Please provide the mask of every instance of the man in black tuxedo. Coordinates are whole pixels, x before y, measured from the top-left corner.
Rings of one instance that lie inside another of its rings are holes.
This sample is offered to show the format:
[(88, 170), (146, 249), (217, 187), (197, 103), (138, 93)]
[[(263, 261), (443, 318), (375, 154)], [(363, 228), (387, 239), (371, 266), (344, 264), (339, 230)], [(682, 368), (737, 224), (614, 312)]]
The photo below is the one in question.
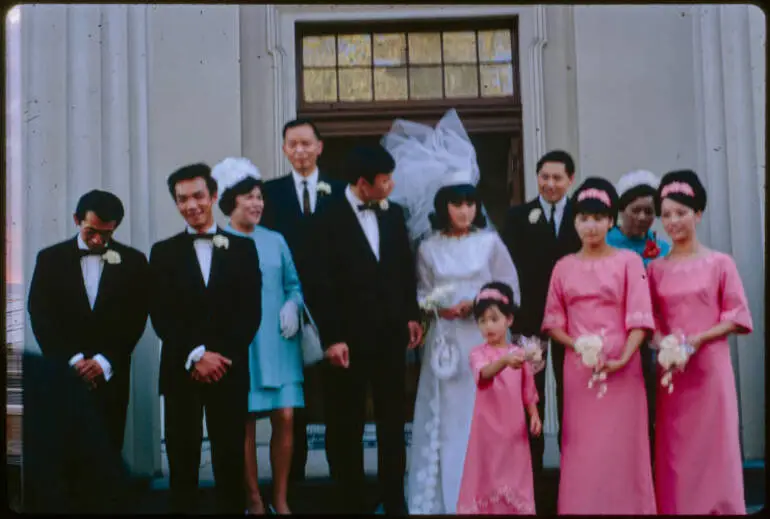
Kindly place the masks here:
[[(521, 294), (521, 307), (511, 332), (530, 336), (535, 335), (547, 339), (541, 332), (541, 328), (552, 269), (559, 259), (580, 249), (581, 243), (574, 226), (574, 214), (566, 193), (574, 179), (575, 169), (573, 160), (569, 154), (559, 149), (545, 154), (537, 163), (537, 180), (539, 195), (535, 199), (511, 208), (508, 213), (502, 236), (508, 248), (519, 275)], [(554, 371), (558, 417), (561, 423), (563, 404), (563, 374), (564, 346), (553, 343), (549, 349)], [(543, 465), (544, 437), (530, 438), (537, 496), (542, 496), (543, 483), (541, 478)], [(540, 399), (538, 406), (540, 415), (544, 417), (545, 399), (545, 369), (534, 376)], [(561, 446), (561, 428), (557, 439)], [(544, 509), (539, 503), (538, 509)]]
[(168, 188), (187, 226), (185, 231), (153, 245), (150, 256), (152, 286), (150, 312), (152, 324), (162, 343), (159, 387), (165, 403), (165, 434), (170, 476), (171, 507), (174, 513), (192, 513), (196, 511), (204, 409), (211, 448), (218, 508), (221, 513), (243, 513), (245, 503), (244, 486), (244, 441), (249, 377), (248, 350), (261, 322), (261, 276), (257, 252), (253, 240), (228, 233), (215, 225), (212, 209), (217, 199), (217, 185), (207, 164), (193, 164), (179, 169), (168, 177)]
[[(314, 302), (312, 298), (312, 287), (314, 275), (317, 269), (315, 254), (310, 244), (310, 227), (315, 213), (332, 199), (344, 196), (345, 183), (330, 178), (318, 170), (317, 161), (323, 150), (323, 144), (320, 133), (312, 121), (305, 119), (289, 121), (283, 128), (283, 152), (293, 167), (290, 174), (264, 183), (265, 203), (262, 225), (283, 235), (291, 251), (305, 295), (306, 304), (314, 316)], [(294, 446), (289, 478), (293, 483), (304, 480), (308, 449), (306, 428), (307, 418), (306, 409), (295, 409), (293, 428)], [(305, 370), (306, 389), (312, 386), (306, 383), (312, 379), (311, 370)]]
[(69, 365), (89, 389), (104, 424), (111, 445), (118, 453), (122, 451), (130, 382), (131, 355), (145, 329), (148, 313), (148, 263), (143, 253), (111, 238), (123, 219), (124, 209), (119, 197), (105, 191), (93, 190), (80, 197), (73, 219), (79, 228), (78, 236), (39, 251), (31, 283), (28, 304), (31, 327), (44, 357), (65, 366)]
[(326, 440), (329, 447), (331, 475), (340, 492), (339, 497), (345, 511), (364, 513), (372, 511), (364, 499), (364, 467), (362, 441), (367, 390), (372, 391), (378, 443), (378, 476), (386, 515), (406, 513), (404, 494), (405, 448), (404, 434), (406, 349), (416, 347), (422, 337), (416, 293), (415, 269), (402, 208), (386, 199), (392, 189), (393, 158), (383, 147), (355, 148), (347, 158), (344, 172), (349, 181), (344, 197), (332, 200), (319, 214), (314, 227), (315, 245), (319, 255), (319, 270), (317, 320), (328, 364), (324, 364), (323, 383), (325, 396)]

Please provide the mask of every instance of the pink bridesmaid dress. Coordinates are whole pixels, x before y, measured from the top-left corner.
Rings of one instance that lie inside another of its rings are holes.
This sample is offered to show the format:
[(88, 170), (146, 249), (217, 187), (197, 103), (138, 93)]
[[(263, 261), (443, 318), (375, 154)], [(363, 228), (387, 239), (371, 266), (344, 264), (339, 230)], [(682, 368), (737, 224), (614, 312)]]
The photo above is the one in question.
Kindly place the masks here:
[[(608, 375), (606, 395), (597, 399), (597, 386), (587, 388), (593, 370), (584, 366), (575, 351), (567, 347), (564, 362), (564, 400), (558, 514), (656, 514), (656, 509), (649, 450), (647, 405), (640, 355), (637, 350), (624, 368)], [(652, 329), (654, 325), (648, 283), (641, 258), (632, 251), (618, 249), (608, 257), (596, 259), (583, 259), (574, 254), (562, 258), (555, 266), (550, 283), (542, 330), (562, 329), (571, 337), (604, 332), (604, 353), (609, 360), (621, 357), (629, 332), (633, 329)]]
[(511, 350), (498, 348), (486, 344), (475, 347), (470, 354), (470, 363), (477, 385), (470, 435), (465, 460), (457, 506), (457, 514), (535, 514), (535, 508), (528, 421), (524, 406), (539, 401), (531, 367), (527, 363), (520, 369), (505, 368), (490, 380), (481, 380), (480, 371), (485, 365), (496, 360), (509, 351), (521, 350), (517, 346)]
[[(739, 434), (739, 420), (737, 396), (728, 340), (722, 339), (702, 345), (689, 360), (684, 371), (673, 375), (674, 392), (658, 390), (657, 397), (655, 455), (655, 480), (658, 509), (661, 514), (733, 515), (746, 514)], [(704, 256), (681, 260), (660, 259), (652, 262), (648, 267), (656, 324), (664, 335), (675, 331), (690, 335), (703, 332), (726, 320), (739, 325), (741, 334), (752, 332), (752, 321), (742, 284), (733, 259), (724, 253), (709, 251)]]

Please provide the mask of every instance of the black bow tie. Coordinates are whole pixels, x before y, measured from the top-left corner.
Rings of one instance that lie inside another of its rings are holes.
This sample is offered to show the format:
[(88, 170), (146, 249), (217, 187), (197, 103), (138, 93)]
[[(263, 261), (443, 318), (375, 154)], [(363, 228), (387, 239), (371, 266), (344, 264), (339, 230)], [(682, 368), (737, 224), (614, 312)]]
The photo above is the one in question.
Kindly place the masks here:
[(196, 234), (188, 233), (188, 237), (189, 236), (191, 240), (205, 240), (212, 241), (216, 235), (216, 233), (208, 233)]
[(370, 210), (375, 212), (375, 213), (384, 211), (381, 207), (379, 202), (366, 202), (368, 203), (360, 204), (357, 206), (359, 211), (363, 211)]
[(105, 248), (98, 249), (79, 249), (79, 257), (97, 256), (101, 256), (106, 253), (107, 249)]

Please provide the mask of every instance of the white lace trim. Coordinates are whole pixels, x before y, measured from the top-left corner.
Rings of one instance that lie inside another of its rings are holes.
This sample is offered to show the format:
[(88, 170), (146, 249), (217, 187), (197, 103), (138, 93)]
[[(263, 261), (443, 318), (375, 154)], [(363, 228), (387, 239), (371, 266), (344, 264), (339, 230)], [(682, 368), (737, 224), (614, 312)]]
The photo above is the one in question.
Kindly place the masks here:
[(531, 501), (523, 497), (521, 491), (508, 486), (503, 486), (497, 488), (493, 493), (483, 497), (478, 497), (469, 505), (458, 506), (457, 514), (475, 514), (484, 513), (490, 506), (504, 503), (512, 507), (512, 512), (531, 515), (535, 515), (535, 509)]
[(634, 312), (626, 315), (626, 321), (627, 325), (636, 323), (637, 324), (646, 324), (653, 321), (653, 316), (651, 312)]
[(420, 454), (426, 461), (416, 474), (418, 491), (410, 503), (410, 514), (430, 514), (437, 513), (441, 508), (439, 504), (439, 497), (436, 491), (438, 478), (440, 453), (439, 452), (440, 412), (439, 387), (440, 381), (435, 377), (435, 388), (433, 397), (429, 403), (429, 407), (431, 411), (431, 418), (426, 421), (425, 428), (429, 438), (428, 445), (422, 447)]

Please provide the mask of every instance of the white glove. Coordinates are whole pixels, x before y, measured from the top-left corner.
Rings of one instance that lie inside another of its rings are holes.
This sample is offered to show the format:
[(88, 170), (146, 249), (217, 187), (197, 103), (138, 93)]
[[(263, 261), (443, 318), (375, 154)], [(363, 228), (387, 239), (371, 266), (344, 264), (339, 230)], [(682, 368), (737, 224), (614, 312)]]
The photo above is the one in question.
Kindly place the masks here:
[(298, 307), (295, 301), (289, 300), (283, 306), (279, 313), (281, 333), (283, 337), (287, 339), (292, 337), (299, 331), (299, 320)]

